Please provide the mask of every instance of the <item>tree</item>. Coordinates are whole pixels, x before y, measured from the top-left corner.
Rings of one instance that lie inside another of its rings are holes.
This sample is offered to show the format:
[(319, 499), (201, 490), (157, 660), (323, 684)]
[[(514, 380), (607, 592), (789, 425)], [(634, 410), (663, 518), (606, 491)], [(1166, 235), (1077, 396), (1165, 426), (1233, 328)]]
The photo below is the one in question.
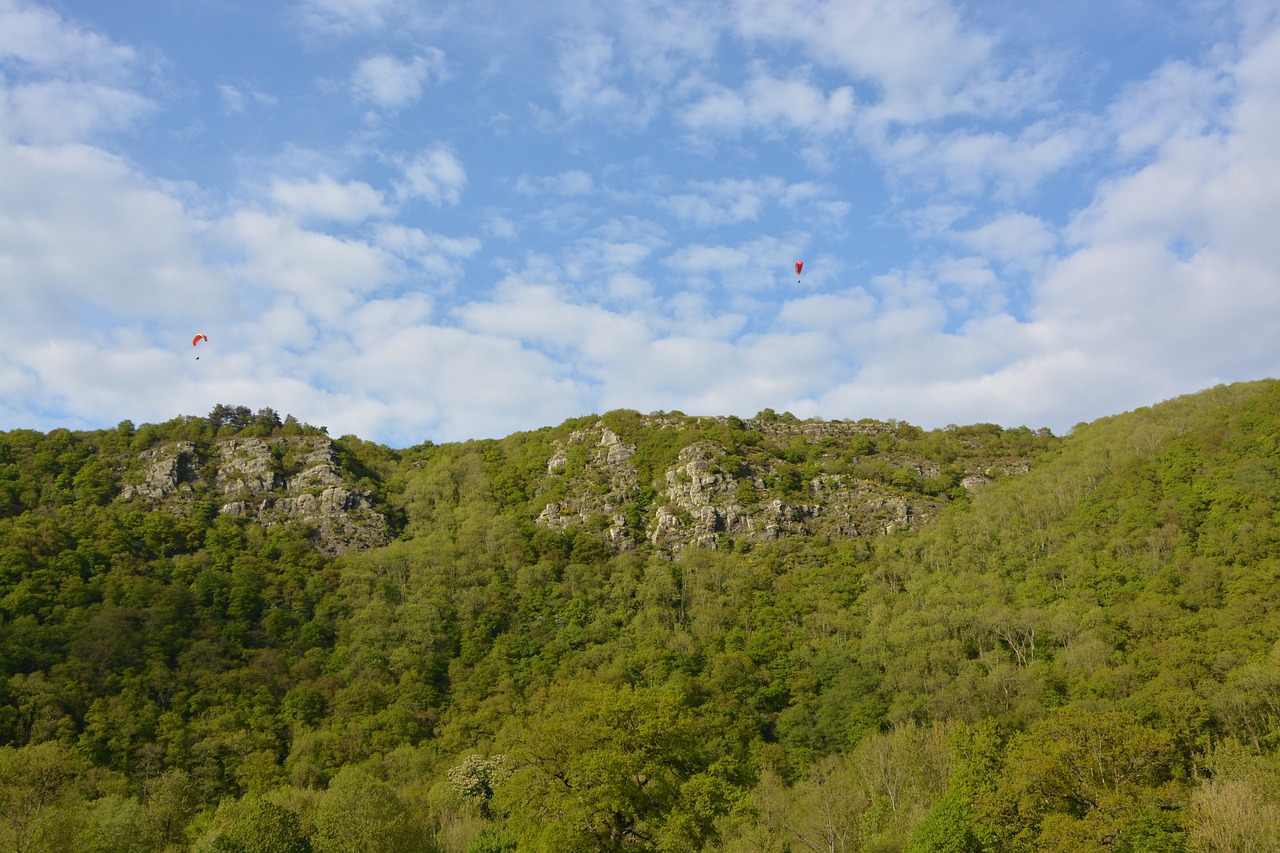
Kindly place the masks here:
[(786, 813), (785, 828), (801, 849), (823, 853), (845, 853), (861, 849), (864, 836), (863, 818), (872, 801), (858, 776), (857, 769), (851, 761), (843, 756), (831, 755), (819, 760), (806, 779), (796, 785)]
[(473, 804), (482, 816), (489, 816), (489, 805), (495, 786), (510, 775), (505, 755), (487, 756), (471, 754), (462, 763), (449, 769), (447, 777), (451, 786), (464, 800)]
[(1004, 741), (996, 724), (990, 720), (971, 725), (959, 725), (952, 731), (948, 744), (951, 757), (952, 771), (945, 791), (937, 800), (922, 823), (917, 826), (907, 849), (908, 853), (978, 853), (988, 846), (995, 828), (975, 808), (975, 803), (994, 794), (1003, 752)]
[(577, 684), (554, 687), (538, 697), (536, 712), (527, 720), (510, 726), (504, 735), (513, 767), (512, 776), (497, 785), (493, 806), (532, 849), (566, 851), (652, 851), (700, 849), (714, 833), (714, 819), (728, 812), (742, 796), (732, 764), (715, 763), (696, 718), (675, 693), (658, 689)]
[(1265, 758), (1255, 755), (1235, 741), (1228, 741), (1216, 748), (1207, 763), (1212, 776), (1195, 791), (1191, 800), (1191, 818), (1188, 835), (1195, 849), (1204, 853), (1233, 853), (1237, 851), (1257, 851), (1267, 853), (1280, 850), (1280, 763), (1275, 756)]
[(1148, 807), (1179, 806), (1184, 796), (1173, 776), (1176, 754), (1171, 736), (1145, 726), (1132, 715), (1119, 711), (1094, 711), (1071, 707), (1056, 710), (1010, 742), (1004, 770), (993, 793), (983, 799), (985, 812), (1002, 824), (1003, 848), (1013, 851), (1052, 851), (1088, 853), (1110, 849), (1136, 825)]
[(54, 741), (21, 748), (0, 747), (0, 849), (21, 853), (64, 851), (72, 848), (79, 815), (76, 809), (80, 802), (75, 790), (84, 769), (83, 763), (64, 746)]
[(312, 838), (314, 853), (412, 853), (420, 849), (419, 834), (411, 822), (408, 810), (388, 785), (356, 766), (347, 766), (337, 773), (317, 805), (314, 815), (315, 830)]
[(211, 824), (194, 848), (195, 853), (211, 853), (229, 848), (242, 853), (311, 853), (311, 843), (302, 832), (298, 816), (288, 809), (270, 802), (258, 795), (251, 794), (239, 800), (226, 800), (219, 806)]
[(89, 804), (88, 826), (81, 840), (81, 849), (86, 853), (148, 853), (149, 849), (139, 831), (140, 805), (136, 798), (117, 795), (108, 795), (95, 800)]

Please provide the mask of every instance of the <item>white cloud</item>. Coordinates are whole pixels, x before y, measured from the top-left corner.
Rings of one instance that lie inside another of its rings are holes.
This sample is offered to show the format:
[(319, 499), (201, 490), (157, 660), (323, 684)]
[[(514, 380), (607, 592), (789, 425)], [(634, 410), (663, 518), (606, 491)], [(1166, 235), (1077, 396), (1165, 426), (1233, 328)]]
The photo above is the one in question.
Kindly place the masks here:
[(484, 230), (485, 234), (503, 240), (514, 240), (519, 234), (520, 228), (508, 217), (496, 212), (490, 212), (485, 219)]
[(391, 211), (384, 201), (383, 194), (366, 183), (355, 181), (340, 183), (325, 174), (313, 180), (305, 181), (286, 181), (278, 178), (269, 189), (271, 197), (279, 206), (303, 220), (330, 220), (347, 223), (357, 223), (372, 217), (386, 217)]
[(292, 220), (245, 209), (234, 214), (219, 224), (219, 233), (228, 248), (242, 253), (236, 273), (263, 293), (279, 290), (298, 296), (300, 307), (324, 325), (340, 324), (361, 298), (403, 275), (394, 256), (377, 247), (356, 239), (345, 239), (300, 227)]
[(479, 252), (482, 244), (479, 239), (472, 237), (450, 237), (400, 225), (387, 223), (380, 226), (375, 230), (374, 242), (380, 247), (408, 261), (435, 283), (454, 282), (462, 276), (461, 263)]
[(1108, 110), (1108, 117), (1114, 133), (1119, 153), (1129, 156), (1142, 154), (1170, 142), (1200, 135), (1215, 124), (1221, 113), (1224, 99), (1231, 95), (1230, 80), (1217, 69), (1175, 60), (1163, 65), (1150, 77), (1129, 86)]
[(575, 169), (564, 171), (554, 175), (542, 176), (521, 175), (517, 180), (515, 186), (516, 191), (526, 195), (549, 194), (569, 197), (591, 195), (595, 190), (595, 178), (585, 171)]
[(613, 272), (633, 269), (638, 266), (653, 254), (653, 246), (637, 241), (617, 241), (598, 238), (585, 238), (574, 243), (569, 249), (567, 260), (581, 267), (589, 268), (593, 277), (601, 272)]
[(1052, 254), (1058, 244), (1058, 236), (1042, 219), (1020, 211), (1007, 211), (996, 216), (973, 230), (953, 232), (953, 237), (958, 243), (998, 262), (1026, 269), (1038, 267), (1042, 259)]
[(935, 274), (939, 283), (945, 285), (955, 285), (968, 290), (991, 288), (999, 283), (986, 258), (977, 256), (970, 256), (961, 258), (948, 258), (938, 261), (935, 265)]
[(671, 195), (661, 203), (680, 220), (702, 227), (708, 227), (733, 223), (758, 220), (766, 204), (777, 201), (784, 193), (784, 182), (776, 178), (759, 179), (731, 179), (709, 182), (695, 182), (691, 187), (694, 192)]
[(617, 32), (630, 72), (665, 88), (674, 84), (692, 68), (702, 67), (713, 58), (723, 25), (723, 14), (717, 3), (709, 2), (694, 4), (656, 0), (622, 0), (616, 4)]
[(408, 15), (412, 7), (408, 0), (305, 0), (296, 5), (296, 13), (304, 26), (317, 31), (337, 35), (346, 36), (382, 30), (395, 21)]
[(831, 0), (738, 0), (736, 22), (741, 34), (765, 44), (801, 44), (807, 54), (833, 68), (843, 70), (877, 90), (879, 99), (867, 107), (875, 124), (882, 127), (892, 123), (916, 124), (959, 113), (1004, 114), (1035, 102), (1043, 86), (1033, 78), (1006, 79), (1000, 86), (1002, 70), (995, 56), (996, 38), (964, 23), (954, 6), (941, 0), (867, 0), (855, 3)]
[(1175, 142), (1167, 146), (1158, 160), (1133, 174), (1111, 180), (1100, 187), (1091, 204), (1073, 219), (1066, 233), (1076, 245), (1154, 240), (1173, 241), (1182, 238), (1199, 244), (1208, 236), (1205, 216), (1212, 211), (1204, 203), (1207, 183), (1217, 179), (1231, 159), (1222, 146), (1222, 140), (1211, 137), (1199, 137)]
[(276, 97), (268, 93), (250, 87), (236, 86), (226, 83), (218, 83), (217, 90), (226, 114), (236, 115), (245, 113), (251, 105), (268, 108), (277, 107), (279, 102)]
[(446, 75), (446, 65), (443, 51), (433, 49), (405, 61), (388, 54), (380, 54), (363, 59), (352, 76), (351, 85), (353, 92), (358, 100), (371, 102), (383, 108), (397, 108), (405, 106), (419, 99), (428, 83), (442, 81)]
[(850, 332), (873, 319), (877, 306), (874, 299), (864, 291), (858, 289), (845, 294), (816, 294), (786, 301), (779, 312), (778, 320), (780, 327), (833, 332)]
[(797, 78), (781, 79), (763, 73), (755, 75), (740, 91), (721, 86), (714, 88), (684, 109), (680, 121), (695, 134), (708, 132), (737, 134), (752, 130), (763, 130), (769, 132), (787, 132), (796, 131), (809, 134), (831, 134), (851, 129), (855, 116), (855, 97), (852, 87), (840, 87), (827, 94), (810, 82)]
[(674, 273), (698, 283), (715, 282), (732, 291), (751, 291), (770, 290), (789, 280), (793, 272), (792, 259), (802, 254), (795, 244), (768, 235), (736, 245), (717, 245), (691, 244), (678, 248), (665, 261)]
[(804, 220), (819, 220), (829, 224), (837, 224), (849, 214), (852, 205), (838, 199), (836, 189), (811, 182), (789, 183), (778, 177), (765, 176), (754, 178), (733, 178), (710, 181), (694, 181), (687, 185), (687, 192), (672, 193), (660, 199), (658, 204), (682, 222), (705, 228), (758, 221), (775, 205)]
[(51, 73), (76, 75), (113, 76), (124, 72), (137, 61), (136, 52), (131, 48), (70, 23), (51, 9), (26, 0), (0, 0), (0, 62), (16, 60), (27, 66)]
[(437, 206), (455, 205), (459, 202), (467, 181), (466, 171), (455, 154), (446, 147), (437, 147), (419, 153), (405, 160), (401, 165), (403, 172), (402, 177), (396, 184), (397, 195), (402, 199), (423, 199)]
[(1059, 127), (1043, 121), (1020, 128), (1016, 135), (1001, 131), (970, 128), (943, 133), (928, 129), (905, 133), (876, 145), (875, 151), (898, 178), (930, 190), (975, 197), (992, 197), (1003, 202), (1027, 197), (1047, 178), (1063, 170), (1099, 145), (1092, 121), (1082, 118), (1077, 124), (1062, 122)]
[(650, 108), (625, 92), (617, 83), (620, 73), (616, 66), (615, 39), (597, 32), (567, 33), (562, 39), (556, 70), (552, 78), (561, 113), (569, 119), (577, 119), (589, 114), (600, 113), (633, 124), (644, 124), (650, 116)]
[(725, 25), (725, 11), (716, 3), (685, 4), (660, 0), (614, 0), (589, 7), (567, 7), (559, 11), (567, 21), (554, 41), (555, 59), (551, 82), (558, 109), (557, 117), (533, 107), (549, 127), (561, 122), (571, 126), (586, 119), (602, 119), (630, 132), (650, 125), (671, 98), (675, 96), (713, 62)]
[(608, 298), (619, 301), (633, 304), (646, 303), (651, 303), (655, 290), (652, 282), (633, 273), (624, 272), (611, 274), (608, 278), (606, 284), (606, 291)]
[(40, 143), (78, 142), (100, 133), (128, 129), (153, 108), (149, 100), (126, 85), (141, 63), (134, 50), (76, 26), (45, 7), (17, 0), (0, 0), (0, 137), (16, 141)]
[(17, 141), (53, 143), (82, 141), (102, 132), (127, 129), (152, 109), (149, 100), (130, 90), (90, 83), (47, 81), (0, 90), (0, 135)]
[[(499, 437), (537, 423), (554, 423), (591, 407), (581, 388), (564, 376), (562, 368), (545, 356), (513, 340), (447, 327), (417, 326), (386, 335), (346, 365), (354, 399), (332, 409), (330, 421), (359, 427), (357, 435), (386, 434), (398, 440), (401, 446), (426, 439), (455, 440), (465, 437)], [(423, 424), (435, 425), (425, 432)]]
[(6, 310), (0, 312), (1, 337), (11, 345), (86, 323), (96, 331), (115, 323), (172, 322), (212, 311), (228, 294), (224, 277), (206, 264), (199, 237), (206, 225), (190, 214), (177, 199), (149, 184), (118, 158), (86, 146), (61, 146), (47, 149), (0, 144), (0, 273), (0, 286)]
[(815, 218), (824, 219), (833, 224), (838, 224), (852, 212), (854, 205), (840, 198), (840, 191), (838, 187), (805, 181), (785, 185), (781, 194), (780, 203), (797, 215), (804, 219)]

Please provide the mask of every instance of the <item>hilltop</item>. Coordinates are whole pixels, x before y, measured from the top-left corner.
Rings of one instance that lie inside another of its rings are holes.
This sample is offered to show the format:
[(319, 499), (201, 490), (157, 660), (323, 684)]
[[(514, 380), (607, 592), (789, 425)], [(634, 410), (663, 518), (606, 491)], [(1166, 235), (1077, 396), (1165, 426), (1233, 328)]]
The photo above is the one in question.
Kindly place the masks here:
[[(1027, 473), (1038, 455), (1058, 442), (1048, 431), (983, 424), (927, 432), (903, 422), (804, 421), (767, 410), (752, 419), (615, 411), (501, 439), (394, 450), (349, 437), (334, 440), (321, 429), (279, 419), (271, 409), (252, 415), (246, 407), (220, 405), (207, 417), (182, 417), (164, 424), (52, 436), (94, 472), (102, 495), (183, 516), (200, 513), (229, 516), (269, 527), (291, 523), (308, 526), (317, 549), (329, 555), (381, 547), (418, 521), (407, 508), (417, 481), (433, 479), (434, 468), (449, 469), (474, 456), (490, 498), (503, 511), (526, 516), (539, 526), (562, 533), (596, 532), (618, 550), (646, 549), (677, 553), (687, 547), (730, 548), (795, 536), (866, 537), (925, 524), (945, 506), (995, 478)], [(19, 431), (13, 439), (43, 440)]]

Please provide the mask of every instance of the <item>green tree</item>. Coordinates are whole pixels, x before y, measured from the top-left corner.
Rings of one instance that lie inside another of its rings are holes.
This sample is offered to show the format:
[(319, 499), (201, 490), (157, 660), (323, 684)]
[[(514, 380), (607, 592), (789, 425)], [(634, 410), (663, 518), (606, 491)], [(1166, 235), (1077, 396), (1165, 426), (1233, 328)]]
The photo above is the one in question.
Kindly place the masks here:
[(239, 800), (226, 800), (221, 803), (209, 827), (195, 845), (193, 853), (211, 853), (229, 848), (245, 853), (311, 853), (312, 848), (309, 840), (302, 832), (298, 815), (253, 793)]
[(421, 849), (421, 833), (413, 826), (408, 810), (388, 785), (358, 767), (347, 765), (336, 774), (316, 806), (313, 818), (315, 826), (312, 842), (315, 853), (413, 853)]
[(1261, 853), (1275, 853), (1280, 850), (1280, 755), (1259, 756), (1235, 741), (1229, 740), (1217, 747), (1206, 763), (1210, 778), (1195, 790), (1191, 799), (1191, 815), (1188, 836), (1193, 848), (1204, 853), (1234, 853), (1238, 851), (1257, 851)]
[(714, 833), (715, 818), (728, 813), (742, 796), (732, 764), (716, 763), (695, 716), (672, 691), (626, 686), (615, 688), (600, 684), (556, 686), (537, 698), (537, 713), (506, 730), (513, 775), (498, 784), (493, 805), (531, 849), (569, 851), (668, 851), (700, 849)]
[(461, 763), (449, 769), (447, 776), (450, 784), (461, 798), (475, 805), (482, 816), (489, 816), (489, 803), (492, 798), (495, 786), (510, 775), (505, 755), (486, 756), (471, 754)]
[(986, 720), (973, 725), (959, 725), (954, 728), (948, 742), (952, 770), (946, 789), (914, 832), (906, 853), (977, 853), (990, 848), (994, 837), (994, 827), (974, 805), (993, 795), (1003, 756), (1004, 741), (994, 721)]
[(141, 808), (138, 817), (139, 832), (149, 849), (163, 851), (178, 846), (185, 847), (187, 842), (186, 829), (197, 811), (198, 805), (195, 786), (189, 774), (182, 769), (172, 768), (146, 784)]
[(136, 798), (112, 794), (90, 802), (87, 826), (80, 840), (80, 848), (86, 853), (146, 853), (149, 849), (139, 831), (140, 805)]
[(994, 790), (983, 802), (988, 814), (1000, 823), (1003, 848), (1013, 851), (1051, 851), (1088, 853), (1110, 849), (1139, 823), (1147, 808), (1181, 804), (1184, 798), (1180, 785), (1173, 779), (1177, 757), (1171, 736), (1145, 726), (1130, 714), (1118, 711), (1093, 711), (1069, 706), (1055, 711), (1011, 740), (1004, 769)]
[(74, 848), (78, 828), (82, 818), (78, 788), (84, 769), (83, 763), (63, 745), (53, 741), (20, 748), (0, 746), (0, 849), (21, 853), (65, 852)]

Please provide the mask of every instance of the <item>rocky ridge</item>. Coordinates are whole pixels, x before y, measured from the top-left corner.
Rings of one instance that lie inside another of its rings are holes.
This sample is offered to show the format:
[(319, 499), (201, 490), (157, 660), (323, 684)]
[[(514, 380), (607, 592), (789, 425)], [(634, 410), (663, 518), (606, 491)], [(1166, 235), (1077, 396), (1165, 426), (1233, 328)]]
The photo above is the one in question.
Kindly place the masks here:
[[(761, 542), (792, 536), (860, 537), (924, 524), (946, 503), (943, 499), (891, 485), (823, 461), (848, 455), (851, 441), (859, 435), (871, 439), (894, 432), (895, 425), (876, 422), (833, 422), (714, 419), (717, 426), (734, 426), (760, 443), (749, 452), (714, 440), (699, 440), (685, 445), (652, 484), (646, 484), (636, 464), (637, 444), (626, 442), (602, 420), (555, 443), (557, 448), (547, 462), (547, 478), (555, 493), (537, 516), (537, 523), (555, 530), (596, 529), (617, 549), (634, 549), (641, 537), (658, 548), (676, 551), (689, 547), (720, 548), (739, 542)], [(965, 490), (977, 488), (994, 477), (1026, 473), (1031, 464), (1030, 458), (967, 460), (956, 483)], [(939, 463), (905, 454), (877, 454), (880, 469), (896, 469), (912, 480), (938, 478), (944, 473)], [(654, 414), (643, 421), (646, 429), (677, 429), (688, 419)], [(790, 446), (806, 454), (807, 464), (788, 464), (783, 448)]]
[[(415, 499), (405, 499), (436, 465), (449, 466), (476, 453), (472, 471), (486, 470), (491, 479), (476, 488), (515, 499), (506, 507), (553, 531), (598, 535), (617, 551), (650, 548), (672, 554), (688, 548), (729, 548), (791, 537), (864, 538), (927, 523), (950, 501), (996, 477), (1026, 473), (1047, 436), (984, 424), (929, 433), (894, 421), (803, 421), (767, 412), (751, 420), (620, 410), (504, 440), (381, 452), (358, 443), (350, 447), (323, 434), (238, 435), (164, 442), (118, 463), (122, 481), (117, 500), (137, 500), (180, 515), (197, 508), (267, 526), (302, 522), (310, 527), (317, 548), (327, 554), (370, 550), (392, 540), (390, 516), (409, 523)], [(456, 488), (434, 499), (458, 500)], [(382, 460), (371, 467), (357, 453)]]
[(216, 503), (219, 514), (251, 519), (267, 527), (292, 522), (304, 522), (312, 527), (317, 548), (331, 555), (351, 550), (368, 550), (391, 540), (386, 514), (379, 509), (372, 493), (359, 487), (344, 473), (336, 446), (325, 436), (257, 438), (243, 437), (222, 440), (203, 447), (189, 440), (168, 444), (143, 452), (139, 469), (122, 487), (118, 500), (139, 499), (181, 514), (187, 511), (195, 499)]

